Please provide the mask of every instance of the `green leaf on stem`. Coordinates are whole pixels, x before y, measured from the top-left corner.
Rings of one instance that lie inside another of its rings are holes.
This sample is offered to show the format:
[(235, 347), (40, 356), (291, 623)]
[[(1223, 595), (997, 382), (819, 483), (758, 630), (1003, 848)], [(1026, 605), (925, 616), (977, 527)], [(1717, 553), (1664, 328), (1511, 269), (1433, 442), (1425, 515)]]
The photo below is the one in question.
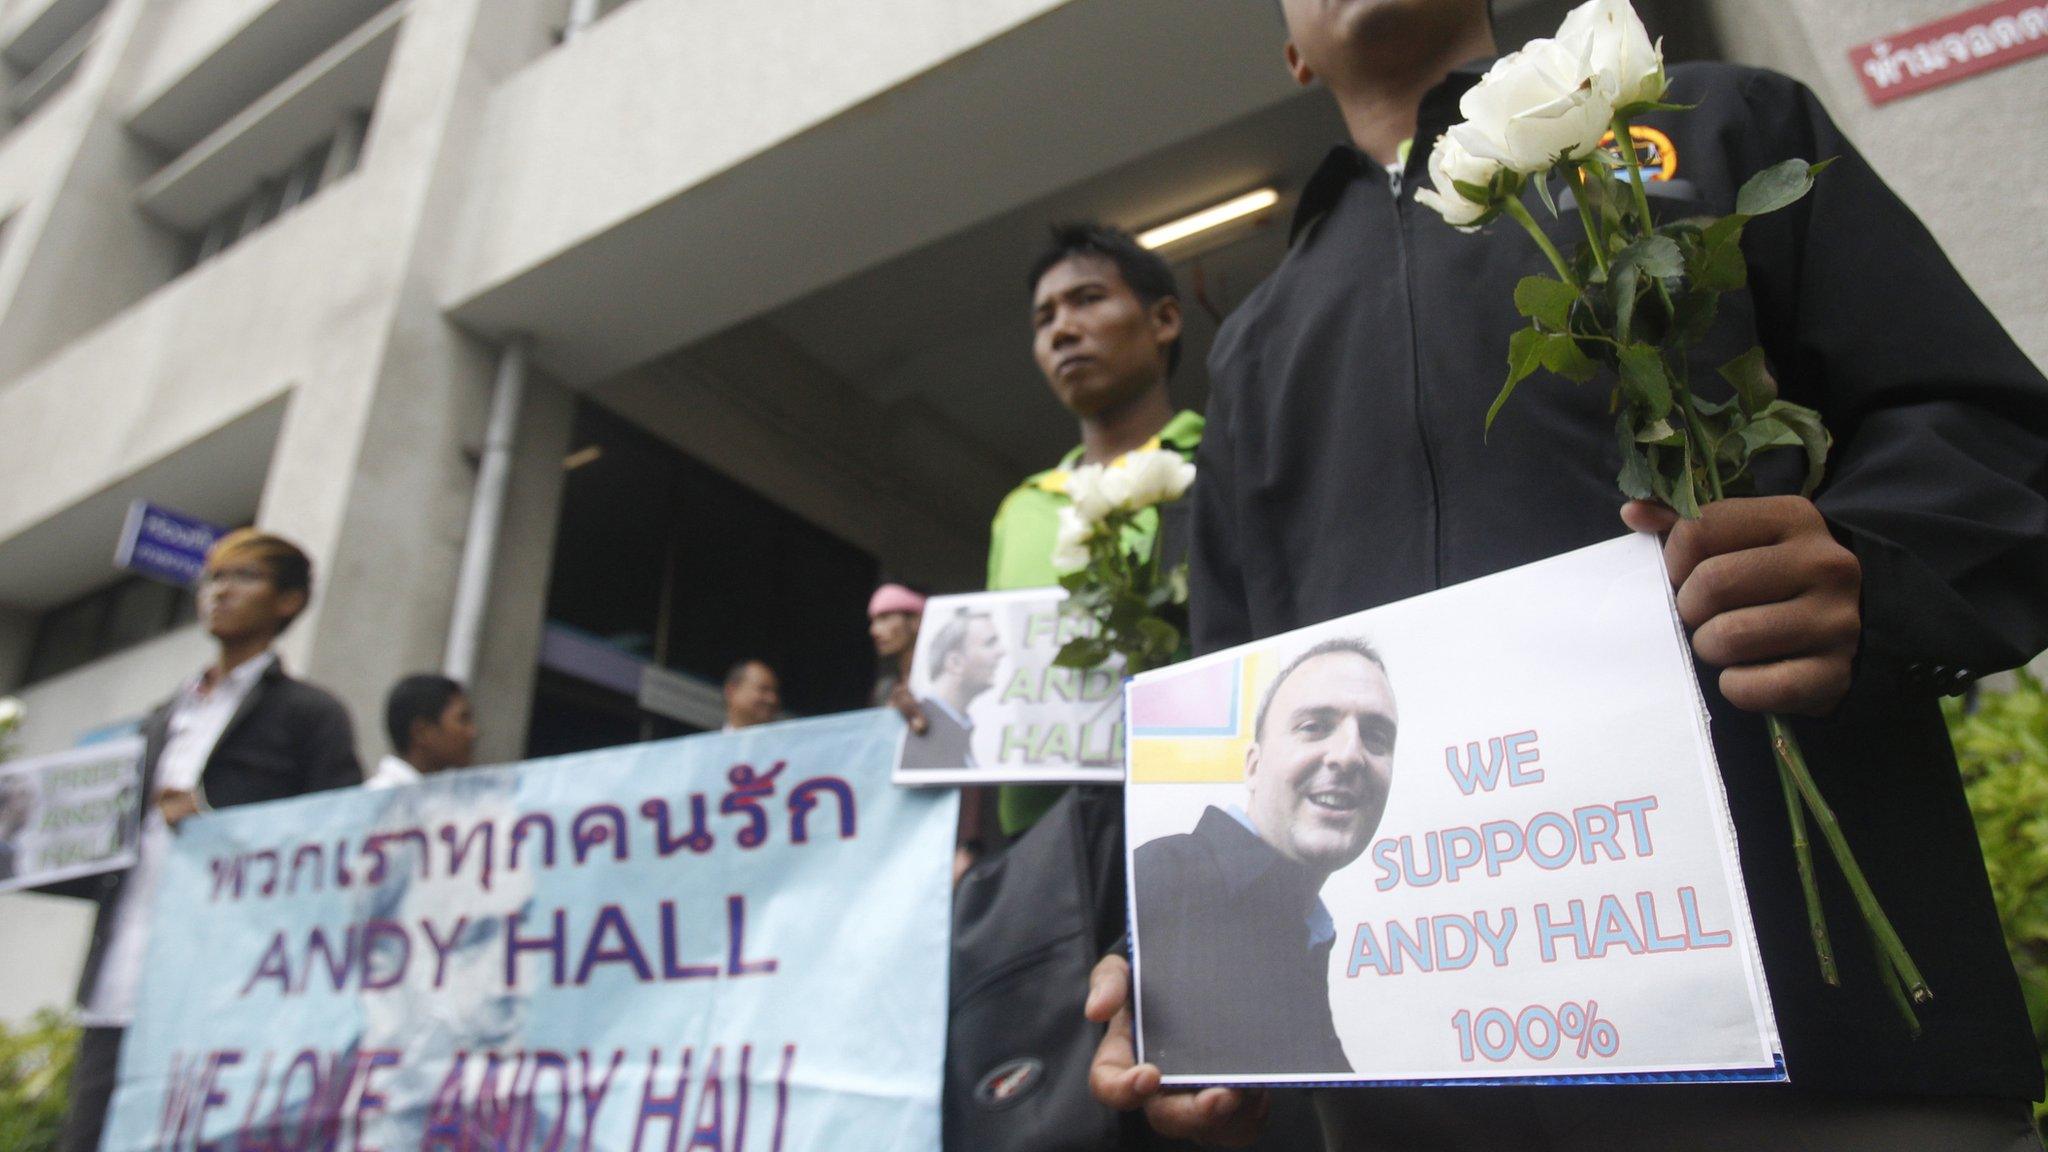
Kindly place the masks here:
[(1559, 210), (1549, 186), (1548, 173), (1536, 173), (1532, 179), (1540, 200), (1544, 205), (1553, 219), (1559, 218)]
[(1679, 348), (1690, 347), (1705, 339), (1711, 329), (1717, 314), (1718, 292), (1699, 290), (1696, 281), (1693, 290), (1680, 294), (1675, 302), (1670, 339)]
[(1091, 669), (1100, 665), (1110, 657), (1112, 648), (1104, 641), (1098, 638), (1080, 637), (1069, 641), (1061, 647), (1053, 662), (1057, 666), (1070, 668)]
[(1818, 412), (1810, 408), (1786, 401), (1777, 401), (1765, 411), (1791, 429), (1806, 452), (1807, 468), (1800, 494), (1809, 497), (1816, 491), (1824, 477), (1826, 460), (1831, 449), (1832, 439)]
[(1658, 488), (1656, 468), (1650, 457), (1653, 450), (1640, 443), (1632, 432), (1626, 413), (1617, 418), (1617, 435), (1620, 445), (1622, 463), (1617, 482), (1624, 495), (1635, 500), (1653, 500), (1661, 498)]
[(1672, 409), (1672, 391), (1669, 377), (1657, 348), (1647, 344), (1628, 344), (1619, 353), (1620, 378), (1623, 392), (1645, 421), (1654, 421), (1666, 417)]
[(1155, 666), (1172, 658), (1181, 644), (1181, 632), (1172, 625), (1156, 617), (1148, 617), (1139, 623), (1137, 630), (1148, 665)]
[(1576, 383), (1583, 383), (1593, 378), (1598, 372), (1598, 366), (1579, 346), (1576, 338), (1566, 331), (1547, 335), (1542, 346), (1540, 362), (1544, 368)]
[(1700, 514), (1692, 472), (1692, 446), (1688, 442), (1681, 444), (1678, 453), (1682, 466), (1678, 476), (1674, 477), (1671, 484), (1670, 495), (1667, 501), (1671, 508), (1686, 519), (1698, 519)]
[(1631, 118), (1648, 112), (1679, 112), (1690, 111), (1698, 106), (1694, 104), (1683, 104), (1660, 101), (1639, 101), (1616, 109), (1616, 116)]
[(1740, 247), (1740, 242), (1748, 217), (1735, 213), (1710, 223), (1700, 233), (1699, 246), (1687, 268), (1695, 288), (1712, 291), (1734, 291), (1746, 286), (1747, 274), (1746, 263)]
[(1799, 446), (1802, 442), (1801, 437), (1790, 427), (1780, 420), (1772, 417), (1763, 417), (1750, 421), (1742, 426), (1732, 438), (1740, 441), (1746, 454), (1751, 455), (1773, 448)]
[(1833, 159), (1811, 164), (1802, 159), (1792, 158), (1778, 163), (1759, 172), (1746, 181), (1738, 193), (1736, 207), (1738, 215), (1753, 217), (1779, 210), (1799, 200), (1811, 189), (1814, 177), (1832, 163)]
[(1762, 348), (1754, 346), (1723, 365), (1717, 371), (1734, 388), (1736, 397), (1744, 414), (1754, 418), (1777, 398), (1777, 387), (1768, 370)]
[(1532, 327), (1517, 331), (1511, 338), (1509, 352), (1509, 375), (1504, 385), (1487, 412), (1484, 431), (1488, 433), (1497, 416), (1519, 383), (1541, 365), (1540, 357), (1545, 340), (1545, 334)]
[(1683, 442), (1683, 432), (1673, 428), (1669, 420), (1665, 418), (1656, 420), (1635, 430), (1633, 440), (1638, 443), (1677, 446)]
[(1624, 344), (1629, 342), (1638, 292), (1640, 271), (1637, 265), (1632, 262), (1615, 265), (1609, 289), (1609, 295), (1615, 318), (1615, 339)]
[(1678, 245), (1671, 237), (1664, 235), (1652, 235), (1628, 244), (1616, 258), (1616, 263), (1630, 263), (1640, 267), (1643, 273), (1656, 278), (1671, 278), (1681, 275), (1685, 269)]
[(1579, 290), (1572, 285), (1550, 277), (1528, 276), (1519, 281), (1514, 291), (1514, 301), (1520, 314), (1536, 321), (1554, 331), (1561, 332), (1568, 328), (1570, 310), (1579, 298)]

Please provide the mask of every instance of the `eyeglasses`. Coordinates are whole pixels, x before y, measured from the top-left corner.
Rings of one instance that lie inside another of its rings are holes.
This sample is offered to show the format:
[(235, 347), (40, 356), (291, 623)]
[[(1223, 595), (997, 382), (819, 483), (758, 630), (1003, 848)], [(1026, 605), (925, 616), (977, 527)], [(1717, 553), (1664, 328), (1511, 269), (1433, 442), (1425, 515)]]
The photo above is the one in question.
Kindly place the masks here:
[(271, 574), (262, 568), (250, 567), (224, 567), (205, 570), (200, 577), (200, 585), (223, 584), (232, 584), (245, 587), (257, 586), (271, 582), (272, 578)]

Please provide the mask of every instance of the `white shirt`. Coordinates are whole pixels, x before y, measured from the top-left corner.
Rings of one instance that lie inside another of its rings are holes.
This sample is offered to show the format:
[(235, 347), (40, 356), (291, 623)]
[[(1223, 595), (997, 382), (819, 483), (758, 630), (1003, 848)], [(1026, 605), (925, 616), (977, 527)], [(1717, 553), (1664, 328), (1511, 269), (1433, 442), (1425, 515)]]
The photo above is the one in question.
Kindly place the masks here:
[(385, 754), (372, 774), (364, 783), (364, 788), (378, 790), (399, 787), (417, 783), (422, 779), (422, 773), (410, 763), (398, 756)]
[[(147, 947), (155, 894), (163, 864), (173, 844), (172, 833), (151, 796), (148, 801), (135, 864), (131, 867), (114, 911), (115, 919), (94, 985), (79, 1018), (82, 1024), (98, 1027), (126, 1027), (131, 1021)], [(276, 660), (267, 652), (236, 667), (209, 690), (203, 674), (187, 682), (171, 710), (164, 747), (158, 757), (151, 787), (156, 791), (178, 790), (199, 792), (200, 808), (208, 809), (199, 781), (221, 735), (258, 680)]]

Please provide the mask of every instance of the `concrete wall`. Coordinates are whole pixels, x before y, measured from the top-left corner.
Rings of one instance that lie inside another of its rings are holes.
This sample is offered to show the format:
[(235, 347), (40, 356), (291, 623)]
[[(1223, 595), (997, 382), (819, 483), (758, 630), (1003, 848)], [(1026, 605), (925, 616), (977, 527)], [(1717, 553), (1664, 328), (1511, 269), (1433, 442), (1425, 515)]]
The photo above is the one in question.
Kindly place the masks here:
[(2048, 86), (2048, 59), (2035, 58), (1877, 107), (1870, 106), (1848, 56), (1850, 48), (1969, 8), (1960, 0), (1717, 0), (1711, 11), (1728, 59), (1781, 70), (1809, 85), (1875, 168), (1926, 223), (1968, 281), (2037, 364), (2048, 365), (2048, 298), (2039, 287), (2048, 255), (2048, 130), (2043, 130), (2042, 93)]
[(903, 0), (852, 5), (834, 0), (783, 0), (766, 7), (753, 0), (633, 0), (572, 43), (541, 58), (494, 93), (479, 149), (463, 252), (448, 281), (454, 299), (506, 280), (789, 137), (1054, 7), (1064, 0)]

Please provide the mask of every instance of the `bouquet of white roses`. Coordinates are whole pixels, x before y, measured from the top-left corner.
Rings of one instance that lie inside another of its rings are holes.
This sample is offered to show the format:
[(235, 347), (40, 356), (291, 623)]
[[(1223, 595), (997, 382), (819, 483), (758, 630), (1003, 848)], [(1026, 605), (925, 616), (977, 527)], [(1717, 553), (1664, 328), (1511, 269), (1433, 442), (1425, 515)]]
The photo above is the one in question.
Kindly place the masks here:
[[(1687, 106), (1664, 103), (1666, 80), (1661, 52), (1626, 0), (1592, 0), (1570, 11), (1555, 38), (1537, 40), (1497, 61), (1459, 103), (1464, 119), (1436, 141), (1428, 166), (1433, 188), (1417, 190), (1416, 199), (1462, 230), (1473, 231), (1504, 215), (1521, 224), (1547, 257), (1557, 277), (1527, 276), (1514, 287), (1514, 302), (1529, 324), (1509, 340), (1507, 379), (1487, 414), (1487, 430), (1521, 381), (1541, 368), (1579, 383), (1607, 374), (1622, 462), (1618, 485), (1629, 498), (1660, 501), (1689, 519), (1707, 502), (1748, 491), (1750, 462), (1759, 452), (1800, 448), (1807, 458), (1802, 495), (1810, 495), (1821, 480), (1831, 438), (1815, 410), (1781, 399), (1756, 346), (1717, 369), (1733, 390), (1728, 400), (1710, 401), (1693, 388), (1687, 354), (1709, 334), (1721, 295), (1747, 286), (1747, 268), (1739, 243), (1747, 221), (1797, 202), (1829, 161), (1786, 160), (1755, 175), (1741, 187), (1733, 215), (1656, 222), (1651, 215), (1630, 121), (1650, 111), (1685, 111)], [(1928, 1003), (1932, 994), (1877, 901), (1803, 760), (1796, 737), (1780, 716), (1766, 719), (1790, 817), (1809, 926), (1826, 982), (1839, 983), (1805, 830), (1811, 814), (1854, 895), (1880, 960), (1879, 970), (1913, 1033), (1919, 1032), (1912, 1005)], [(1560, 214), (1551, 179), (1568, 187), (1586, 239), (1570, 260), (1548, 239), (1521, 198), (1529, 186), (1554, 217)]]
[(1127, 674), (1169, 663), (1181, 647), (1187, 597), (1186, 564), (1162, 565), (1161, 532), (1153, 531), (1148, 548), (1135, 546), (1144, 538), (1138, 523), (1147, 511), (1182, 497), (1194, 481), (1195, 466), (1170, 449), (1146, 449), (1129, 453), (1107, 465), (1085, 465), (1071, 471), (1065, 487), (1071, 503), (1061, 509), (1052, 563), (1069, 595), (1065, 609), (1090, 621), (1089, 633), (1066, 642), (1054, 662), (1065, 667), (1094, 668), (1118, 653), (1124, 656)]

